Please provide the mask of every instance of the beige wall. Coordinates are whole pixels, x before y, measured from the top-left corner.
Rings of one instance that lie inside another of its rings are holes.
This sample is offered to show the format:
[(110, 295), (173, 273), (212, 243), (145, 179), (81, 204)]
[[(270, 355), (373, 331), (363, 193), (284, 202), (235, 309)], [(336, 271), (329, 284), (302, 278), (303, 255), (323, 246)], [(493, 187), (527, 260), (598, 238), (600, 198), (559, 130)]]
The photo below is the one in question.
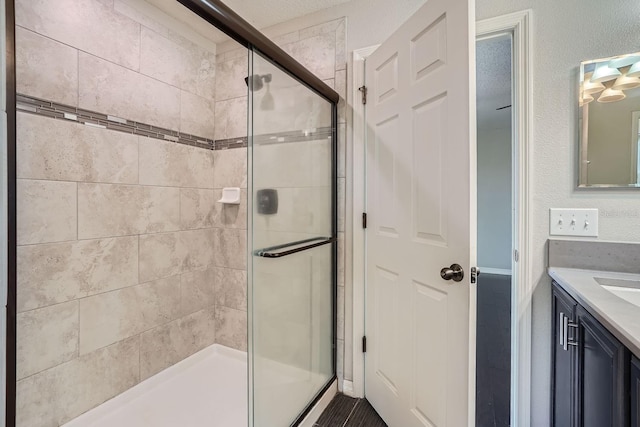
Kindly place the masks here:
[(531, 426), (547, 426), (549, 421), (550, 365), (550, 280), (546, 272), (546, 242), (548, 238), (549, 208), (596, 208), (600, 209), (599, 240), (640, 241), (640, 223), (635, 218), (640, 210), (640, 200), (635, 192), (577, 191), (578, 113), (577, 108), (578, 69), (581, 61), (638, 51), (636, 41), (640, 35), (636, 17), (640, 14), (640, 3), (633, 0), (623, 0), (605, 5), (599, 0), (590, 0), (579, 3), (544, 0), (477, 0), (477, 19), (483, 19), (531, 7), (533, 15), (532, 38), (534, 48), (532, 56), (533, 94), (532, 104), (533, 130), (531, 167), (532, 179), (531, 209), (533, 280), (532, 397)]

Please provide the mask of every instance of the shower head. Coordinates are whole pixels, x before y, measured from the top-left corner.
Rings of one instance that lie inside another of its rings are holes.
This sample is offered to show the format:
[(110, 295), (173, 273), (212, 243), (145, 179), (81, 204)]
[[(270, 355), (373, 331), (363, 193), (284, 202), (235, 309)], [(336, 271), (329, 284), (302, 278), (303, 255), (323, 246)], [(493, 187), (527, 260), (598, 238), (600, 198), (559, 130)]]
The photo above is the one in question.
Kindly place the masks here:
[(244, 78), (245, 82), (247, 85), (250, 91), (258, 91), (263, 88), (263, 83), (270, 83), (272, 78), (272, 74), (258, 75), (255, 74)]

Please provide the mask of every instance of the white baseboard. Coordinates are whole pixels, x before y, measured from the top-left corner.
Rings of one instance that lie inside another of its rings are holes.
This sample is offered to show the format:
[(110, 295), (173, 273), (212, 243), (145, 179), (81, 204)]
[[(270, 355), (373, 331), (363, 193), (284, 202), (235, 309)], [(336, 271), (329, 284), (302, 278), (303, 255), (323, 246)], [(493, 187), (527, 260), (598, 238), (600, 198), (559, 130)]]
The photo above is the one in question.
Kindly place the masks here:
[(355, 395), (353, 381), (343, 380), (342, 387), (342, 393), (350, 397), (358, 397)]
[(492, 274), (499, 275), (506, 275), (510, 276), (512, 275), (512, 271), (508, 269), (502, 269), (483, 267), (479, 267), (480, 273)]

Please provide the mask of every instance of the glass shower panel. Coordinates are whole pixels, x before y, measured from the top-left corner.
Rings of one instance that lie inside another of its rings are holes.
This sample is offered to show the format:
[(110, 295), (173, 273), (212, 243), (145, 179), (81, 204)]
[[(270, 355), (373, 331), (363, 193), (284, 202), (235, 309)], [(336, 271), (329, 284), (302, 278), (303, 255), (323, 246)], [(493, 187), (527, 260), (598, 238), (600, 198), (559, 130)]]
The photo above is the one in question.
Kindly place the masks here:
[(333, 106), (255, 51), (251, 58), (247, 82), (250, 92), (250, 116), (251, 225), (250, 310), (249, 329), (251, 425), (255, 427), (280, 427), (290, 425), (297, 420), (334, 376), (334, 268), (335, 250), (334, 181)]

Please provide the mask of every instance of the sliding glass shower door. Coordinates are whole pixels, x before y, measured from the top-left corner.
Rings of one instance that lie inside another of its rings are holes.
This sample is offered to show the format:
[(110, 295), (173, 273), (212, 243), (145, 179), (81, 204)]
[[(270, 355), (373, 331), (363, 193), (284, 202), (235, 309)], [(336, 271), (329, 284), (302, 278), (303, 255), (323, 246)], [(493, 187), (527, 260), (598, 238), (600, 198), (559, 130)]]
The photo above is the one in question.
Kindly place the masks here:
[(335, 250), (335, 179), (334, 106), (256, 52), (250, 55), (247, 83), (249, 91), (249, 105), (250, 237), (249, 306), (250, 424), (255, 427), (281, 427), (291, 425), (304, 416), (304, 412), (335, 376), (334, 348)]

